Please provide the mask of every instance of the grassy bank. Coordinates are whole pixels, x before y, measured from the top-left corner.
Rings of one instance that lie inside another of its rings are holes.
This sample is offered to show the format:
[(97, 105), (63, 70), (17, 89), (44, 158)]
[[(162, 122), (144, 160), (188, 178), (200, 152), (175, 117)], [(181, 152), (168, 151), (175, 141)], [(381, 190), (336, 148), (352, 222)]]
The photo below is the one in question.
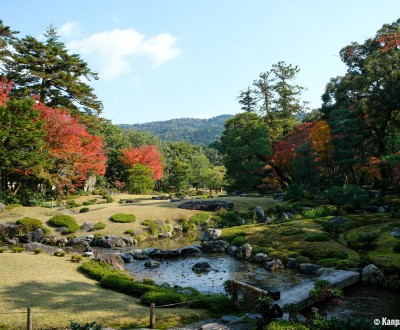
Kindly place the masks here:
[[(46, 254), (35, 255), (31, 253), (0, 253), (0, 276), (2, 280), (0, 284), (0, 329), (26, 329), (26, 307), (32, 307), (34, 329), (66, 328), (72, 319), (82, 324), (95, 321), (104, 325), (117, 327), (126, 326), (137, 326), (149, 323), (149, 308), (139, 304), (139, 300), (126, 295), (102, 288), (94, 281), (77, 271), (79, 264), (71, 262), (68, 257), (57, 257)], [(184, 308), (164, 309), (157, 309), (157, 318), (158, 324), (166, 326), (187, 320), (207, 317), (204, 311)]]

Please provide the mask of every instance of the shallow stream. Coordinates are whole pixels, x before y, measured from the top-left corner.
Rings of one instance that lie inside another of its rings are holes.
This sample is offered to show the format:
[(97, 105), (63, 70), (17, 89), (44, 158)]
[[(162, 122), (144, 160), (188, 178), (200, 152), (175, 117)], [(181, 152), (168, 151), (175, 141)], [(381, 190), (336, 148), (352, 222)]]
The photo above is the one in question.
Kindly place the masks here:
[[(151, 278), (158, 284), (168, 283), (171, 285), (178, 285), (184, 287), (189, 286), (195, 288), (201, 292), (214, 293), (224, 293), (223, 284), (226, 280), (237, 280), (262, 289), (276, 290), (281, 291), (299, 284), (304, 281), (308, 280), (313, 277), (298, 274), (290, 270), (286, 270), (270, 272), (265, 269), (258, 264), (245, 262), (237, 259), (225, 254), (209, 254), (199, 257), (187, 257), (174, 260), (168, 260), (160, 261), (160, 267), (152, 269), (144, 267), (144, 261), (134, 261), (125, 265), (125, 267), (136, 279), (141, 280), (145, 278)], [(195, 273), (192, 269), (193, 265), (200, 261), (207, 261), (210, 265), (212, 270), (206, 273)]]

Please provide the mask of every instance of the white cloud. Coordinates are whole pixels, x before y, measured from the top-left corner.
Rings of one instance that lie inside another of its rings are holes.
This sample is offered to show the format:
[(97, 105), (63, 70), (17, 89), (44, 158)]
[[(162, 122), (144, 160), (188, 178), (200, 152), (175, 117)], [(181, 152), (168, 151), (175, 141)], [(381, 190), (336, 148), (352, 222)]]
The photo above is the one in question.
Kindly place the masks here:
[(69, 22), (65, 24), (58, 29), (57, 30), (59, 34), (60, 35), (64, 37), (79, 36), (80, 34), (80, 26), (78, 22)]
[(174, 59), (179, 56), (180, 50), (175, 48), (176, 38), (166, 32), (149, 38), (133, 29), (113, 29), (115, 30), (96, 33), (84, 39), (71, 41), (68, 45), (70, 49), (79, 53), (88, 58), (99, 73), (101, 78), (110, 79), (122, 74), (131, 72), (134, 68), (133, 63), (138, 56), (144, 56), (150, 58), (154, 67), (158, 67), (167, 61)]

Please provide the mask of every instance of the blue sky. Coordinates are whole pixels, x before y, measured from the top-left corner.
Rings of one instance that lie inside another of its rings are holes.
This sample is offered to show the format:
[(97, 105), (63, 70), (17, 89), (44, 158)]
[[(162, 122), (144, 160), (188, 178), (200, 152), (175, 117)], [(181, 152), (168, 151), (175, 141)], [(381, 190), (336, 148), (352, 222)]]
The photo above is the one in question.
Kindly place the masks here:
[(185, 117), (208, 118), (224, 114), (235, 114), (241, 111), (236, 97), (258, 77), (259, 73), (267, 71), (280, 60), (298, 66), (300, 70), (296, 83), (308, 89), (303, 94), (302, 99), (309, 102), (310, 108), (318, 108), (321, 103), (320, 98), (329, 79), (345, 73), (346, 68), (338, 56), (340, 49), (354, 41), (362, 43), (366, 38), (372, 37), (383, 24), (390, 23), (400, 18), (400, 0), (337, 0), (333, 1), (313, 0), (109, 0), (14, 0), (3, 3), (0, 17), (4, 24), (20, 32), (19, 36), (31, 35), (39, 38), (46, 28), (53, 25), (61, 35), (61, 39), (73, 53), (79, 53), (92, 70), (99, 73), (100, 79), (91, 84), (104, 106), (102, 116), (116, 124), (125, 123), (131, 124)]

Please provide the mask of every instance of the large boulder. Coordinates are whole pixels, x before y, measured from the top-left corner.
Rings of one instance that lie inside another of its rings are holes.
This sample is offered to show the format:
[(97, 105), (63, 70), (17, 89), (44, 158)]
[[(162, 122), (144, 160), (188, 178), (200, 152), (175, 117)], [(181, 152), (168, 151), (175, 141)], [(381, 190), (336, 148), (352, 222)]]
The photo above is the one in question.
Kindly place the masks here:
[(265, 262), (265, 268), (270, 271), (276, 271), (274, 270), (284, 269), (284, 266), (280, 259), (276, 259), (269, 261)]
[(178, 250), (157, 250), (149, 254), (150, 257), (154, 259), (175, 259), (180, 257), (180, 251)]
[(269, 256), (263, 253), (257, 253), (252, 259), (251, 261), (258, 263), (264, 263), (267, 259), (268, 257)]
[(287, 265), (286, 263), (286, 268), (295, 269), (297, 269), (299, 267), (299, 263), (297, 262), (295, 258), (288, 258)]
[(220, 236), (222, 232), (220, 229), (208, 228), (209, 229), (205, 230), (200, 239), (202, 241), (212, 241), (217, 240)]
[(22, 226), (11, 223), (3, 223), (5, 224), (0, 224), (0, 240), (8, 238), (13, 238), (19, 234), (21, 227)]
[(203, 261), (198, 261), (192, 268), (192, 270), (197, 273), (206, 272), (208, 272), (212, 270), (211, 266), (207, 262)]
[(202, 250), (206, 252), (225, 252), (229, 245), (229, 242), (222, 240), (215, 240), (217, 241), (202, 242)]
[(362, 281), (364, 284), (371, 285), (379, 285), (383, 283), (384, 279), (384, 274), (382, 270), (381, 270), (376, 266), (372, 264), (370, 264), (363, 268), (362, 275)]
[(91, 244), (94, 238), (94, 235), (84, 235), (86, 236), (82, 236), (70, 239), (69, 244), (69, 245), (76, 246), (85, 246), (85, 247)]
[(321, 267), (318, 265), (310, 263), (301, 263), (299, 266), (299, 273), (304, 274), (316, 274), (317, 272)]
[(106, 235), (108, 236), (103, 236), (93, 241), (93, 245), (96, 246), (105, 248), (109, 248), (126, 247), (126, 244), (124, 240), (120, 237), (116, 235)]
[(42, 242), (45, 236), (43, 230), (40, 228), (36, 228), (36, 229), (30, 232), (29, 232), (20, 238), (20, 241), (24, 243), (38, 242)]
[(238, 249), (237, 257), (241, 259), (248, 260), (251, 258), (252, 254), (252, 248), (250, 244), (246, 243)]
[(227, 248), (227, 253), (232, 256), (236, 256), (238, 252), (239, 252), (238, 247), (231, 245)]
[(93, 230), (95, 224), (91, 222), (84, 222), (84, 223), (81, 227), (82, 231), (87, 232), (91, 231), (92, 230)]
[(184, 209), (196, 210), (211, 211), (216, 211), (222, 208), (224, 208), (228, 210), (232, 210), (234, 206), (234, 203), (230, 201), (212, 200), (193, 200), (181, 204), (177, 207)]
[(153, 260), (149, 260), (145, 262), (144, 266), (147, 268), (156, 268), (160, 267), (160, 262)]
[(178, 249), (180, 254), (183, 256), (192, 255), (201, 255), (202, 253), (201, 249), (199, 247), (195, 246), (188, 246), (186, 247), (185, 247)]
[(33, 251), (36, 249), (42, 249), (44, 253), (45, 252), (48, 253), (52, 253), (54, 252), (56, 248), (40, 243), (36, 242), (33, 242), (25, 244), (24, 245), (25, 250), (29, 251)]
[(115, 268), (120, 270), (124, 270), (124, 262), (120, 255), (113, 253), (114, 254), (102, 253), (97, 253), (96, 255), (95, 253), (94, 260), (98, 262), (99, 262), (103, 261), (109, 264)]
[(266, 221), (266, 217), (264, 211), (260, 206), (256, 206), (254, 209), (254, 211), (256, 215), (257, 222), (264, 222)]

